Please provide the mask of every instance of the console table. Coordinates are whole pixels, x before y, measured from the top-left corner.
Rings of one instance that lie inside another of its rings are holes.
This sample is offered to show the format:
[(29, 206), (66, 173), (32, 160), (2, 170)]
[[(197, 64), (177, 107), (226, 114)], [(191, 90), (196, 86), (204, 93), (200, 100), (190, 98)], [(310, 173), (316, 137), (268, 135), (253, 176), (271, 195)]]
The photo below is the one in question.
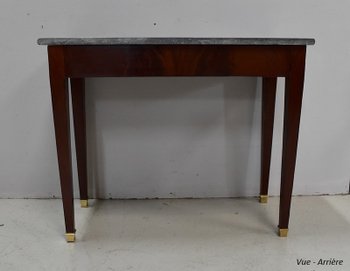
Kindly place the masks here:
[(275, 102), (277, 77), (285, 77), (285, 100), (282, 163), (279, 221), (279, 236), (287, 237), (296, 158), (299, 126), (301, 110), (304, 78), (306, 46), (315, 44), (314, 39), (237, 38), (44, 38), (38, 40), (38, 45), (47, 45), (53, 113), (61, 188), (66, 230), (66, 239), (69, 243), (75, 241), (71, 151), (70, 138), (68, 78), (70, 83), (73, 112), (81, 206), (88, 207), (85, 113), (84, 77), (125, 77), (148, 76), (258, 76), (263, 78), (262, 91), (262, 137), (260, 195), (260, 202), (267, 203)]

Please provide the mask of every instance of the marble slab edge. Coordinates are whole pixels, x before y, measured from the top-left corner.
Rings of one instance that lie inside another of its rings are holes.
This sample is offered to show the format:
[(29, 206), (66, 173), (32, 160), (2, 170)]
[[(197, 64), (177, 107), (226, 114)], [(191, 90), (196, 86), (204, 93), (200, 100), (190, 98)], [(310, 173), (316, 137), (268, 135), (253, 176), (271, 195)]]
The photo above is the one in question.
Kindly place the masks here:
[(307, 38), (41, 38), (37, 40), (38, 45), (315, 45), (315, 39)]

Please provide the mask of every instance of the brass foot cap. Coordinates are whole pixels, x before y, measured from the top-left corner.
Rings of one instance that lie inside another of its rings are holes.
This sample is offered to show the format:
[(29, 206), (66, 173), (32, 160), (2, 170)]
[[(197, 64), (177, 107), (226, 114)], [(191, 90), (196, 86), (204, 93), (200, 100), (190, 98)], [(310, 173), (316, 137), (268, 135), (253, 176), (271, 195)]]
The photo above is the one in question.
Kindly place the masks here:
[(88, 206), (88, 200), (80, 200), (81, 206), (83, 208), (87, 208)]
[(260, 195), (259, 199), (260, 203), (267, 203), (268, 201), (268, 195)]
[(75, 242), (75, 233), (67, 233), (65, 235), (67, 243), (68, 242)]
[(282, 237), (287, 237), (288, 235), (288, 229), (279, 229), (279, 236)]

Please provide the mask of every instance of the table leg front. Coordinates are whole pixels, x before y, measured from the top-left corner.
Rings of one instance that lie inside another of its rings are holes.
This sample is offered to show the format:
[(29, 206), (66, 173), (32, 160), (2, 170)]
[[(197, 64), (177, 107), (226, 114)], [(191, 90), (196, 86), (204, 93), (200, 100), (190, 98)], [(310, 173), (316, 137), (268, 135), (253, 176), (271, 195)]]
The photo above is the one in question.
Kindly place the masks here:
[(72, 101), (74, 128), (76, 151), (79, 184), (80, 196), (81, 207), (88, 207), (88, 195), (87, 172), (86, 134), (85, 100), (85, 83), (84, 78), (71, 78), (70, 80)]
[(283, 142), (282, 159), (281, 185), (280, 196), (279, 232), (280, 237), (286, 237), (288, 232), (288, 228), (290, 213), (292, 192), (296, 161), (298, 138), (301, 110), (303, 90), (303, 84), (304, 78), (303, 74), (303, 69), (301, 69), (302, 72), (297, 73), (287, 77), (285, 83), (285, 97)]
[(261, 156), (261, 173), (260, 196), (260, 203), (267, 203), (268, 197), (269, 176), (270, 170), (271, 155), (273, 132), (274, 118), (275, 108), (276, 90), (277, 78), (273, 77), (269, 78), (263, 78), (262, 95), (262, 119)]
[(72, 170), (71, 155), (70, 132), (69, 105), (68, 81), (64, 74), (63, 70), (64, 68), (63, 53), (58, 47), (49, 48), (49, 57), (50, 79), (53, 113), (56, 141), (58, 160), (61, 188), (66, 230), (66, 237), (68, 242), (73, 242), (75, 238), (74, 207), (73, 196)]

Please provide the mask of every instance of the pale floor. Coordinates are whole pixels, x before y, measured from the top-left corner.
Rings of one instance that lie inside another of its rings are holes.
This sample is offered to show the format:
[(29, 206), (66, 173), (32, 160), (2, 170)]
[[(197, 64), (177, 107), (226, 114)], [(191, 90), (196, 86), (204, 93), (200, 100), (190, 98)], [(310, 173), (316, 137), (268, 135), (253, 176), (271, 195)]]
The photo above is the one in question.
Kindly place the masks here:
[[(281, 238), (276, 235), (276, 228), (278, 217), (278, 198), (270, 198), (267, 205), (259, 204), (256, 198), (238, 199), (182, 199), (160, 200), (115, 200), (91, 201), (93, 206), (84, 210), (78, 206), (80, 201), (76, 201), (77, 241), (69, 244), (65, 243), (61, 200), (0, 200), (0, 271), (80, 270), (84, 271), (97, 270), (227, 270), (309, 270), (350, 270), (350, 196), (314, 196), (312, 197), (294, 197), (291, 218), (289, 238)], [(297, 266), (296, 260), (300, 258), (314, 260), (334, 258), (344, 260), (343, 266)]]

